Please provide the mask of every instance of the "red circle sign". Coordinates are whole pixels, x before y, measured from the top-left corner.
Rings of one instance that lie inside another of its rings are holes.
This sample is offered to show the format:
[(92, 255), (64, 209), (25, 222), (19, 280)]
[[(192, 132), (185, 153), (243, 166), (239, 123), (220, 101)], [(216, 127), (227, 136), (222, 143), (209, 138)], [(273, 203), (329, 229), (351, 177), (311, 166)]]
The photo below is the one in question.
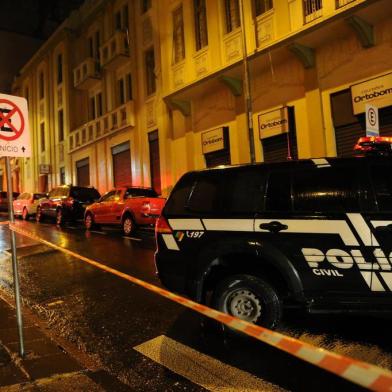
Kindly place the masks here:
[[(12, 102), (6, 99), (0, 99), (0, 140), (12, 141), (18, 139), (22, 134), (24, 130), (25, 121), (21, 110)], [(19, 116), (20, 120), (20, 125), (19, 130), (14, 126), (11, 121), (13, 116)], [(4, 136), (1, 132), (4, 127), (9, 128), (13, 134), (9, 136)], [(1, 104), (5, 104), (11, 107), (10, 109), (7, 109), (7, 113), (1, 110)]]

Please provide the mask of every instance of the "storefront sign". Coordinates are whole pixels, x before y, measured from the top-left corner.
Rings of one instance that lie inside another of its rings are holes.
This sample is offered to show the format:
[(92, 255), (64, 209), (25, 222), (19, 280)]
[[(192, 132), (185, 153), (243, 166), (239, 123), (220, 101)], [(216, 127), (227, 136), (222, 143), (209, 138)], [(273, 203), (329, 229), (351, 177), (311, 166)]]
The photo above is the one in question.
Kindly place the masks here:
[(205, 154), (225, 149), (226, 146), (225, 141), (225, 129), (226, 128), (222, 127), (210, 131), (204, 132), (203, 132), (201, 136), (202, 138), (202, 150), (203, 154)]
[(351, 86), (351, 90), (353, 110), (354, 115), (360, 114), (365, 112), (365, 105), (369, 103), (373, 104), (379, 108), (387, 107), (392, 105), (392, 73)]
[(39, 167), (39, 174), (49, 174), (50, 172), (50, 165), (48, 164), (40, 164)]
[(260, 139), (264, 139), (273, 136), (289, 132), (289, 122), (288, 107), (284, 107), (279, 109), (264, 113), (259, 114), (258, 117), (259, 133)]

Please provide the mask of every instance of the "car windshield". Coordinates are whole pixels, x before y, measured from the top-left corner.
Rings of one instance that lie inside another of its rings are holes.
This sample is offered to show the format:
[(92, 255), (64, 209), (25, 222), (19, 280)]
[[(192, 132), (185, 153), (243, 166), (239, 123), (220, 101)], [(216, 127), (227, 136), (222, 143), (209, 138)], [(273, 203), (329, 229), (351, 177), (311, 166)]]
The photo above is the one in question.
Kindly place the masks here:
[(101, 197), (100, 196), (99, 192), (94, 188), (74, 187), (71, 190), (70, 196), (77, 200), (82, 201), (82, 202), (89, 201), (97, 200)]

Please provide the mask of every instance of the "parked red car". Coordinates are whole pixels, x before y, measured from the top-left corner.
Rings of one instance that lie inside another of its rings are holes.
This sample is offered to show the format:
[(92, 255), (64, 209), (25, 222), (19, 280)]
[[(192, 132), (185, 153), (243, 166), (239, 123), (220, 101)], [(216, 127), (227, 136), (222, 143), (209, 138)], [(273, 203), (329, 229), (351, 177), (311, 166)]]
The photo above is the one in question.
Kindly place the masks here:
[(42, 198), (46, 198), (48, 196), (44, 193), (32, 193), (26, 192), (19, 195), (17, 199), (13, 201), (13, 205), (14, 215), (22, 217), (24, 220), (28, 220), (30, 216), (35, 215), (39, 200)]
[(138, 227), (144, 226), (153, 228), (156, 220), (158, 218), (165, 203), (166, 199), (160, 198), (156, 192), (151, 188), (131, 187), (120, 187), (112, 190), (108, 192), (97, 202), (87, 207), (85, 214), (85, 227), (89, 230), (99, 225), (121, 225), (125, 235), (129, 235)]

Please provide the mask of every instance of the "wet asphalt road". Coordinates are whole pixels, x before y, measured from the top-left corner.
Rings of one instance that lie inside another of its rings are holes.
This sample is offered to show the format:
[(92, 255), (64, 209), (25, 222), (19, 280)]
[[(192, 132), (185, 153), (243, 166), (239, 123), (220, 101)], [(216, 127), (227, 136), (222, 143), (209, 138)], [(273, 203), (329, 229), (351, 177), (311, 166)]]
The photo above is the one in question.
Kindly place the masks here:
[[(354, 385), (258, 342), (246, 338), (234, 339), (223, 334), (218, 325), (212, 325), (195, 313), (117, 277), (99, 270), (76, 259), (17, 235), (22, 297), (38, 316), (48, 323), (52, 333), (66, 339), (92, 358), (121, 382), (125, 390), (152, 391), (197, 391), (206, 389), (215, 390), (244, 390), (247, 382), (254, 386), (247, 390), (277, 390), (281, 389), (305, 391), (359, 390)], [(322, 316), (288, 313), (280, 329), (282, 332), (328, 349), (392, 369), (391, 319), (387, 318)], [(54, 225), (17, 221), (21, 226), (47, 240), (116, 269), (154, 284), (161, 285), (155, 275), (153, 258), (155, 242), (151, 233), (143, 232), (137, 234), (134, 239), (125, 239), (118, 230), (86, 233), (82, 227), (70, 226), (60, 229)], [(11, 287), (11, 267), (9, 256), (3, 252), (0, 258), (0, 286), (8, 291)], [(0, 226), (0, 251), (9, 249), (9, 232), (5, 226)], [(204, 374), (197, 376), (203, 366)], [(142, 345), (154, 340), (146, 346)]]

